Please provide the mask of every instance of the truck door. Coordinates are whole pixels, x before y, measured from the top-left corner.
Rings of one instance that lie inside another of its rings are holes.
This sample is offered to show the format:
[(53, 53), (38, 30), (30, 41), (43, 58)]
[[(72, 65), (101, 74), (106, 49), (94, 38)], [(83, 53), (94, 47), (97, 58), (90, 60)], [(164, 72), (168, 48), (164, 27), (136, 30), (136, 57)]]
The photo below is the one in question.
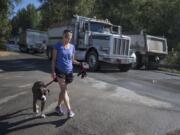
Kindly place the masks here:
[(78, 42), (77, 49), (86, 49), (88, 47), (89, 37), (89, 23), (88, 22), (84, 22), (81, 24), (80, 22), (79, 33), (78, 38)]

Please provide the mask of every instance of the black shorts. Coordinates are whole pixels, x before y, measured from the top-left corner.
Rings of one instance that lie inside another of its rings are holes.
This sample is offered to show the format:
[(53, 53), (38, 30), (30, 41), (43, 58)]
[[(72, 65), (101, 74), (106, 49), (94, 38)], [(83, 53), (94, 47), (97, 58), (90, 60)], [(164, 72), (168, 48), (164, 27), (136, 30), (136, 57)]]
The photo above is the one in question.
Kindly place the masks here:
[(65, 79), (65, 83), (68, 84), (72, 82), (73, 80), (73, 73), (72, 72), (70, 73), (65, 73), (61, 71), (56, 68), (55, 70), (57, 77)]

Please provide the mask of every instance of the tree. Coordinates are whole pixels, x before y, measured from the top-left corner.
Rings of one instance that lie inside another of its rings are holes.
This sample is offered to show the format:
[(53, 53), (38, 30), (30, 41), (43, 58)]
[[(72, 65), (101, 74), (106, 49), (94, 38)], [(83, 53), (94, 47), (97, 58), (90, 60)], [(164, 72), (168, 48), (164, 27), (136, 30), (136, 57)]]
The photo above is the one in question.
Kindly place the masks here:
[(0, 28), (0, 42), (9, 36), (11, 30), (11, 26), (9, 20), (8, 16), (9, 17), (12, 13), (12, 9), (13, 10), (15, 4), (17, 4), (21, 2), (21, 0), (1, 0), (0, 3), (0, 21), (1, 19)]
[(96, 0), (60, 0), (62, 1), (56, 0), (41, 0), (42, 4), (42, 6), (40, 9), (42, 15), (42, 19), (41, 24), (42, 29), (48, 28), (50, 26), (54, 24), (60, 23), (69, 20), (75, 14), (86, 16), (92, 16), (94, 11), (94, 8)]
[(18, 11), (17, 15), (13, 17), (11, 23), (13, 27), (12, 33), (13, 35), (17, 35), (19, 31), (19, 29), (22, 29), (24, 31), (29, 28), (36, 29), (38, 28), (40, 21), (41, 17), (39, 13), (37, 11), (34, 5), (33, 4), (29, 4), (27, 7), (22, 9)]
[(143, 30), (143, 28), (146, 29), (147, 33), (160, 36), (165, 36), (168, 40), (168, 45), (170, 50), (172, 49), (170, 48), (177, 46), (178, 41), (180, 36), (180, 30), (179, 26), (180, 22), (180, 1), (176, 0), (173, 1), (169, 0), (158, 0), (160, 1), (154, 0), (143, 0), (145, 1), (139, 0), (134, 0), (134, 4), (136, 9), (134, 13), (134, 20), (136, 28), (139, 25)]

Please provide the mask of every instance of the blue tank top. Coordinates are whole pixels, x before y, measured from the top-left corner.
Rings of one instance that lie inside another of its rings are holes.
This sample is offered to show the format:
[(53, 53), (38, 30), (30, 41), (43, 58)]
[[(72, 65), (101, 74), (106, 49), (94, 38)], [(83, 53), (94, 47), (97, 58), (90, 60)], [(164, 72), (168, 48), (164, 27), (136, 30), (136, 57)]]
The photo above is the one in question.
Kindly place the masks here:
[(66, 49), (65, 49), (63, 44), (59, 42), (57, 43), (52, 47), (57, 50), (56, 63), (56, 68), (60, 71), (64, 73), (69, 73), (73, 72), (73, 63), (72, 58), (75, 53), (75, 50), (74, 45), (70, 44), (70, 47)]

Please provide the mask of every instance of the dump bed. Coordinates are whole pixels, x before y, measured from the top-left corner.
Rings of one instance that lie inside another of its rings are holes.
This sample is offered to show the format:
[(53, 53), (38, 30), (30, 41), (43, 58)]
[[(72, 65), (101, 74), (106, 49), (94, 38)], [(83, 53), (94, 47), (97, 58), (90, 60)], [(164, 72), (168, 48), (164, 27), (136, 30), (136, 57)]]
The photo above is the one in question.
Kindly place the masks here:
[(168, 50), (166, 38), (154, 36), (150, 35), (141, 34), (137, 35), (129, 35), (131, 38), (131, 50), (133, 50), (135, 52), (141, 52), (143, 54), (150, 53), (163, 54), (167, 54), (168, 52)]
[(147, 52), (154, 53), (167, 54), (167, 49), (168, 51), (167, 46), (167, 42), (165, 38), (158, 37), (149, 35), (146, 35), (146, 42), (147, 48)]

